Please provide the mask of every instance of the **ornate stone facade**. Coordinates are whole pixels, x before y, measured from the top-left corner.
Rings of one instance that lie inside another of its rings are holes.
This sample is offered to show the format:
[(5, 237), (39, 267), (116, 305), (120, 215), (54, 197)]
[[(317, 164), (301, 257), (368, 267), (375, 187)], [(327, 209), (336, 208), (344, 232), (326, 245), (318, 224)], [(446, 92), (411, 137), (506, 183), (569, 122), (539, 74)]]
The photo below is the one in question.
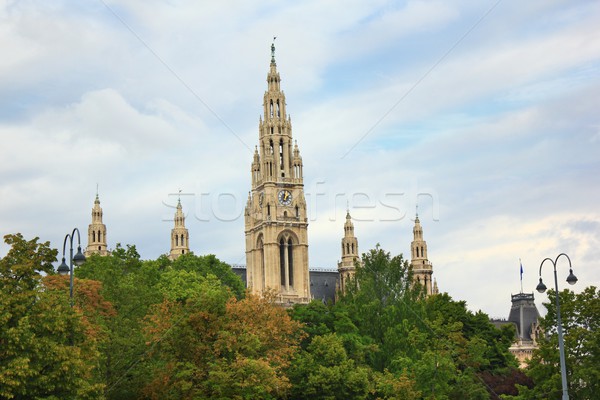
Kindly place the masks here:
[(358, 247), (358, 241), (354, 233), (354, 226), (348, 209), (346, 216), (346, 221), (344, 225), (344, 236), (341, 241), (342, 258), (338, 264), (339, 280), (339, 290), (343, 293), (345, 293), (347, 284), (353, 280), (357, 263), (360, 263), (360, 259)]
[(307, 231), (308, 223), (302, 171), (302, 160), (297, 144), (293, 144), (291, 119), (286, 112), (285, 94), (280, 87), (280, 79), (275, 60), (275, 46), (271, 45), (272, 54), (269, 72), (267, 76), (267, 89), (263, 98), (263, 116), (259, 122), (259, 143), (255, 151), (251, 169), (252, 186), (245, 210), (245, 234), (246, 240), (247, 286), (254, 293), (261, 293), (266, 290), (275, 290), (279, 304), (307, 303), (311, 300), (308, 267), (308, 242)]
[(185, 217), (183, 213), (181, 203), (179, 198), (174, 218), (174, 227), (171, 232), (171, 248), (169, 257), (172, 261), (176, 259), (183, 254), (189, 253), (189, 235), (188, 230), (185, 226)]
[(432, 282), (433, 269), (432, 264), (428, 259), (427, 252), (427, 244), (423, 237), (423, 232), (418, 215), (417, 213), (415, 220), (415, 224), (413, 228), (413, 240), (411, 243), (411, 266), (413, 273), (413, 278), (415, 282), (424, 286), (427, 296), (439, 293), (437, 282)]
[(88, 228), (88, 245), (84, 253), (85, 256), (88, 257), (93, 254), (98, 254), (104, 256), (110, 254), (107, 248), (106, 231), (106, 225), (102, 222), (103, 211), (100, 205), (99, 197), (97, 192), (92, 211), (92, 222)]

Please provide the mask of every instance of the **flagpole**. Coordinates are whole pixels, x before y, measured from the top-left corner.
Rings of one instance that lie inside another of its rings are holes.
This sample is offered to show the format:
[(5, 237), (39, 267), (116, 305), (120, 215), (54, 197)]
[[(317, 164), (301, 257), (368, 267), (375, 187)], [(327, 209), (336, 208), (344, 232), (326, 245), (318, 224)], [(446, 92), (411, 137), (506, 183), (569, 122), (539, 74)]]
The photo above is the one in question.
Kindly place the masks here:
[(521, 289), (521, 293), (523, 293), (523, 271), (522, 262), (520, 258), (519, 257), (520, 265), (520, 273)]

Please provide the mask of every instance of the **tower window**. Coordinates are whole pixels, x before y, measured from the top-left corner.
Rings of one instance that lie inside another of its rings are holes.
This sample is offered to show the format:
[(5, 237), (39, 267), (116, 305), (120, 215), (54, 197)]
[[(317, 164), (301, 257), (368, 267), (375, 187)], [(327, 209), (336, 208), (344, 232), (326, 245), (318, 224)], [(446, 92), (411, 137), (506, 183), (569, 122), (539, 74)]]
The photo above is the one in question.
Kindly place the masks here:
[(96, 241), (95, 236), (96, 238), (95, 231), (92, 231), (92, 241), (94, 242)]
[(286, 270), (285, 269), (285, 242), (283, 238), (280, 241), (280, 265), (281, 285), (285, 286), (286, 282), (285, 275)]
[(270, 210), (270, 204), (267, 204), (267, 215), (269, 216), (271, 215)]
[(273, 115), (274, 112), (273, 107), (273, 102), (274, 101), (270, 100), (270, 117), (273, 117), (274, 113)]
[(296, 218), (299, 218), (299, 208), (297, 205), (295, 208), (296, 216)]
[(293, 266), (293, 243), (291, 238), (289, 239), (288, 240), (288, 258), (289, 278), (289, 285), (293, 287), (293, 280), (294, 276), (293, 271), (294, 271)]
[(283, 145), (283, 140), (280, 140), (279, 145), (280, 164), (280, 166), (281, 176), (284, 177), (285, 175), (284, 168), (284, 164)]
[(179, 239), (178, 235), (175, 235), (175, 245), (178, 246), (179, 244)]
[(278, 98), (277, 103), (277, 117), (280, 117), (280, 102)]

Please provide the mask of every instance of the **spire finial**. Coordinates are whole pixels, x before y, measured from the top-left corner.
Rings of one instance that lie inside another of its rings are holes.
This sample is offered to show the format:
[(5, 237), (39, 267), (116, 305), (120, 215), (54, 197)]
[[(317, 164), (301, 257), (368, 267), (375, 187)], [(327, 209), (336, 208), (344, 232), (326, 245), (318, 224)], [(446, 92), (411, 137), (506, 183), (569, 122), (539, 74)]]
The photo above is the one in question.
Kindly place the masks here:
[(180, 199), (182, 190), (180, 188), (178, 191), (178, 208), (182, 207), (181, 206), (181, 204)]
[(273, 40), (271, 47), (271, 54), (272, 58), (271, 59), (271, 63), (275, 63), (275, 47), (274, 43), (277, 37), (275, 36), (274, 35)]

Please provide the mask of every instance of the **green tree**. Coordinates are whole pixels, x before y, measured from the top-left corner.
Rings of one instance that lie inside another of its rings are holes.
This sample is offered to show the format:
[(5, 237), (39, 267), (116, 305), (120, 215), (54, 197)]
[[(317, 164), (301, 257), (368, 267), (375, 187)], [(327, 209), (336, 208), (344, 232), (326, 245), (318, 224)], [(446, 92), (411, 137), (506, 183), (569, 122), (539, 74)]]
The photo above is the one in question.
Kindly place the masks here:
[[(600, 290), (593, 286), (584, 289), (581, 293), (577, 294), (567, 289), (560, 292), (561, 318), (563, 327), (569, 395), (571, 399), (588, 399), (597, 398), (600, 391), (600, 320)], [(548, 290), (548, 302), (543, 304), (547, 310), (547, 315), (539, 321), (542, 329), (546, 332), (546, 336), (540, 338), (538, 342), (539, 346), (529, 363), (526, 373), (533, 380), (534, 384), (532, 388), (520, 387), (519, 396), (512, 397), (518, 399), (560, 399), (562, 392), (558, 343), (556, 309), (555, 305), (556, 291)]]
[(241, 298), (245, 293), (245, 286), (241, 279), (233, 272), (230, 265), (219, 260), (216, 256), (211, 254), (204, 256), (197, 256), (191, 253), (188, 253), (181, 256), (171, 263), (174, 270), (180, 270), (197, 273), (201, 276), (215, 275), (221, 283), (231, 289), (237, 298)]
[(28, 241), (20, 234), (4, 236), (5, 242), (11, 246), (6, 256), (0, 260), (0, 398), (13, 399), (25, 399), (102, 398), (102, 385), (97, 375), (98, 354), (94, 337), (88, 335), (90, 326), (83, 323), (83, 315), (69, 305), (69, 299), (65, 292), (44, 285), (41, 274), (53, 274), (52, 262), (56, 260), (57, 251), (50, 248), (49, 242), (38, 243), (38, 238)]
[(357, 365), (347, 354), (342, 341), (335, 333), (315, 336), (307, 348), (295, 358), (289, 373), (293, 384), (292, 398), (301, 399), (305, 398), (326, 399), (365, 399), (371, 391), (370, 379), (371, 369), (367, 367)]
[(208, 398), (272, 398), (285, 397), (291, 386), (284, 372), (297, 349), (303, 333), (299, 324), (291, 319), (284, 309), (273, 304), (271, 296), (260, 297), (249, 295), (239, 301), (213, 274), (198, 281), (199, 290), (185, 300), (167, 300), (153, 307), (153, 311), (148, 317), (145, 331), (153, 359), (152, 380), (144, 389), (145, 396), (155, 399)]
[(162, 293), (155, 289), (162, 276), (161, 268), (165, 268), (164, 260), (148, 261), (141, 261), (135, 246), (128, 245), (124, 248), (118, 244), (110, 256), (91, 255), (84, 264), (75, 270), (75, 275), (80, 279), (91, 279), (102, 283), (101, 295), (113, 305), (115, 315), (105, 321), (107, 339), (99, 347), (102, 354), (102, 371), (106, 388), (106, 397), (112, 399), (127, 399), (137, 397), (148, 380), (147, 364), (144, 362), (147, 350), (142, 329), (144, 319), (152, 305), (161, 302), (163, 298)]

